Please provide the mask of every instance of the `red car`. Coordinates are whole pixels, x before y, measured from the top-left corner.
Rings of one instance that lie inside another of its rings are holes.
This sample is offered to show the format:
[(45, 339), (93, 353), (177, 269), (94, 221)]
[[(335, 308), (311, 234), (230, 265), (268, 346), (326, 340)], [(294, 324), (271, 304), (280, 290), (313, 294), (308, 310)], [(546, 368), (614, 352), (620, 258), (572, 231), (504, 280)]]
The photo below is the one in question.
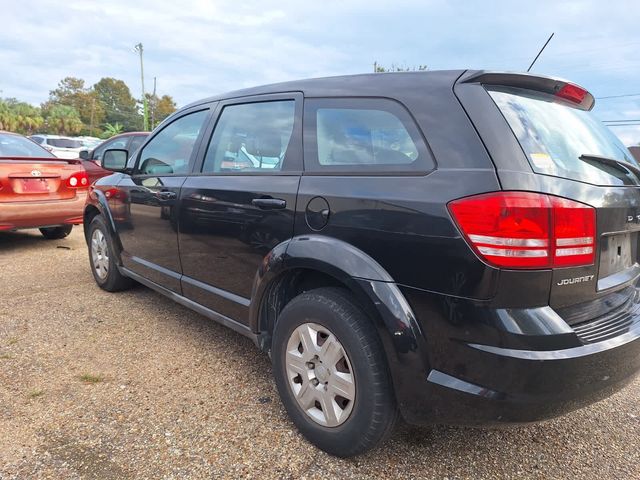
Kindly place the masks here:
[(90, 182), (86, 172), (79, 159), (59, 159), (34, 142), (20, 135), (7, 132), (0, 132), (0, 231), (34, 228), (38, 228), (46, 239), (60, 239), (65, 237), (71, 232), (73, 225), (81, 224), (85, 200)]
[(92, 184), (99, 178), (103, 177), (112, 173), (112, 172), (101, 167), (101, 162), (102, 156), (107, 149), (124, 149), (128, 150), (129, 154), (133, 154), (142, 144), (149, 134), (149, 132), (129, 132), (116, 135), (103, 142), (92, 150), (82, 150), (79, 154), (89, 178), (89, 183)]

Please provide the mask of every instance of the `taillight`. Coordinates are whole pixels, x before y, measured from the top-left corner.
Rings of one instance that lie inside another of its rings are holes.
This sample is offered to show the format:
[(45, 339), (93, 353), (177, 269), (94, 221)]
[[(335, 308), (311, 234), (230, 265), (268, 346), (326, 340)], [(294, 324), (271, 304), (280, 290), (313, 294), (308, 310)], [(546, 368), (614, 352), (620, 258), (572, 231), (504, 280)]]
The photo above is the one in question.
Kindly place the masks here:
[(451, 213), (467, 240), (481, 257), (493, 266), (511, 268), (546, 268), (588, 265), (593, 264), (595, 256), (595, 231), (596, 227), (595, 208), (578, 202), (544, 194), (528, 192), (498, 192), (469, 197), (451, 202), (448, 206)]
[(86, 172), (82, 171), (83, 172), (77, 172), (73, 174), (67, 179), (66, 183), (67, 187), (72, 188), (88, 188), (89, 184), (89, 180), (88, 176)]
[(556, 96), (575, 103), (581, 104), (588, 92), (583, 88), (573, 84), (567, 83), (556, 93)]

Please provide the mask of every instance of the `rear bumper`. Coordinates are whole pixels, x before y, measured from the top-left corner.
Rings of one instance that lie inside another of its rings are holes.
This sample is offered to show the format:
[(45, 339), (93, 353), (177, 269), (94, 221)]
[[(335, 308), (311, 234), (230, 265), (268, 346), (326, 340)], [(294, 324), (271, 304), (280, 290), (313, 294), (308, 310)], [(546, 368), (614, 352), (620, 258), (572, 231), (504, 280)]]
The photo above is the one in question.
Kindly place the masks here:
[(74, 199), (52, 201), (0, 203), (0, 230), (11, 230), (29, 228), (35, 228), (68, 224), (82, 224), (83, 212), (87, 194), (86, 191), (78, 190)]
[[(432, 310), (430, 320), (420, 322), (429, 347), (428, 358), (429, 368), (409, 396), (398, 399), (404, 417), (409, 423), (490, 424), (535, 422), (554, 417), (605, 398), (628, 384), (640, 370), (640, 313), (635, 309), (630, 312), (636, 317), (624, 333), (598, 342), (585, 344), (567, 324), (553, 325), (553, 311), (547, 307), (519, 311), (515, 326), (513, 311), (486, 309), (470, 301), (456, 300), (466, 317), (442, 317), (434, 319)], [(433, 300), (433, 294), (405, 292), (412, 306), (425, 306), (426, 296)], [(525, 334), (521, 325), (538, 325)], [(417, 316), (424, 319), (417, 310)]]

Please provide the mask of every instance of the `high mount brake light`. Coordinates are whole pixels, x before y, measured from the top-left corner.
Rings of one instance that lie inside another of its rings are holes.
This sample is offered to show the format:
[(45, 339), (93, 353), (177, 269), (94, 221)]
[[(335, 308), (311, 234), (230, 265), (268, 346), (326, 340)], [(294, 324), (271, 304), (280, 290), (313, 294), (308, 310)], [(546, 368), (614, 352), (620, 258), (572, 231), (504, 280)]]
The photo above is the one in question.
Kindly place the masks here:
[(496, 192), (459, 199), (449, 203), (448, 207), (452, 215), (468, 242), (485, 261), (497, 267), (519, 269), (533, 269), (589, 265), (594, 263), (596, 224), (595, 208), (578, 202), (549, 195), (529, 192)]
[(556, 96), (572, 102), (574, 103), (581, 104), (585, 98), (588, 92), (582, 88), (576, 85), (567, 83), (556, 93)]
[(82, 171), (83, 172), (77, 172), (73, 174), (67, 179), (66, 183), (67, 187), (72, 188), (89, 188), (89, 180), (88, 176), (86, 172)]

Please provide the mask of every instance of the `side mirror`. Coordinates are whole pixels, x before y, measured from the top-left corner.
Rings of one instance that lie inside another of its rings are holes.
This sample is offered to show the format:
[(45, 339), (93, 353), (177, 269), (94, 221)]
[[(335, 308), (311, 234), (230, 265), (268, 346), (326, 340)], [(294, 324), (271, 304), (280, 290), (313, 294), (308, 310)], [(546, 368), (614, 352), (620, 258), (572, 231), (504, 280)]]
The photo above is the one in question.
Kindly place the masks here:
[(83, 160), (90, 160), (90, 151), (88, 150), (81, 150), (79, 153), (79, 158)]
[(126, 168), (128, 157), (128, 151), (125, 149), (109, 149), (104, 152), (101, 161), (101, 166), (102, 168), (116, 172), (121, 172), (127, 169)]

